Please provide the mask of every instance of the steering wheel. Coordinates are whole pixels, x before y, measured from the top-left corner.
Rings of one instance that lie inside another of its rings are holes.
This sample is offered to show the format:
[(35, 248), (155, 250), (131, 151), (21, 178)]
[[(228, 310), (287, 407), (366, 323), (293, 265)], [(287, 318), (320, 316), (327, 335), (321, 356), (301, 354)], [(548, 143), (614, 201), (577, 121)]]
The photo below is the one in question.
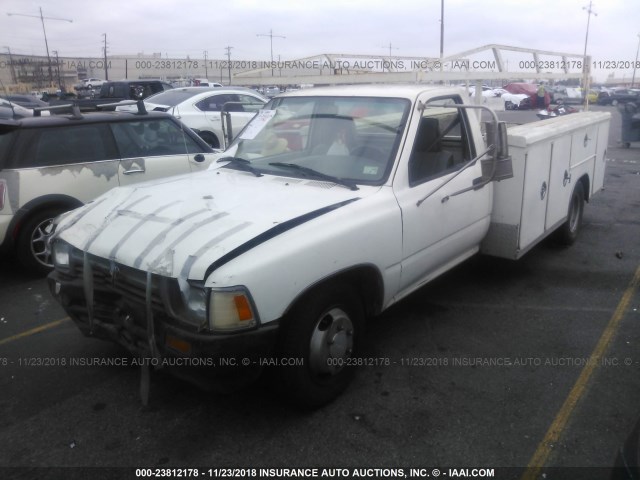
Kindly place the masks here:
[(386, 159), (385, 155), (382, 150), (376, 147), (368, 145), (362, 145), (353, 149), (350, 153), (353, 156), (364, 157), (378, 163), (385, 163)]

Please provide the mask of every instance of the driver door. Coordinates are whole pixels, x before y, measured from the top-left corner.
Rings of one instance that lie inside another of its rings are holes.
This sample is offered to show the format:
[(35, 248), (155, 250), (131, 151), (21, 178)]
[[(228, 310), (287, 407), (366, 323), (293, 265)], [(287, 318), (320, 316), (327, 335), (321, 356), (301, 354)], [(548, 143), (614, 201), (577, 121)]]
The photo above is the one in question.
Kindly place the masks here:
[(479, 128), (473, 128), (467, 116), (476, 114), (462, 109), (444, 108), (446, 104), (463, 102), (459, 96), (450, 96), (431, 100), (424, 98), (429, 108), (420, 109), (416, 107), (411, 124), (412, 129), (406, 142), (414, 147), (403, 152), (398, 172), (394, 180), (394, 190), (402, 212), (403, 224), (403, 252), (400, 296), (406, 295), (454, 265), (475, 253), (489, 226), (492, 197), (490, 186), (453, 195), (471, 186), (474, 180), (481, 176), (481, 166), (479, 161), (462, 171), (464, 166), (480, 152), (476, 152), (473, 140), (475, 135), (481, 135)]

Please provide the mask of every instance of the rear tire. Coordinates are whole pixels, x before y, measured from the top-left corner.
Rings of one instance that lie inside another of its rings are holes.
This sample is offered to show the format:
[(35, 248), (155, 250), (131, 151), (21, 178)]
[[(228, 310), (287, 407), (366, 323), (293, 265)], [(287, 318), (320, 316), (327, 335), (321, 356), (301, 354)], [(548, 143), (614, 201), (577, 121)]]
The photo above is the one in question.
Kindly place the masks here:
[(563, 245), (570, 246), (575, 242), (581, 229), (585, 198), (584, 187), (583, 182), (578, 182), (574, 188), (569, 204), (569, 207), (566, 221), (559, 229), (557, 233), (557, 238)]
[(21, 265), (31, 272), (40, 275), (44, 275), (50, 272), (53, 267), (51, 256), (46, 244), (46, 237), (48, 230), (51, 226), (55, 217), (68, 210), (60, 208), (50, 208), (40, 211), (28, 217), (21, 227), (17, 238), (16, 249), (17, 258)]
[[(322, 287), (310, 293), (294, 307), (285, 319), (278, 347), (278, 358), (289, 361), (288, 366), (280, 365), (276, 374), (284, 397), (295, 405), (305, 408), (317, 408), (332, 401), (347, 388), (354, 375), (364, 322), (364, 315), (361, 301), (349, 284), (337, 283)], [(290, 365), (292, 359), (298, 360), (295, 365)]]

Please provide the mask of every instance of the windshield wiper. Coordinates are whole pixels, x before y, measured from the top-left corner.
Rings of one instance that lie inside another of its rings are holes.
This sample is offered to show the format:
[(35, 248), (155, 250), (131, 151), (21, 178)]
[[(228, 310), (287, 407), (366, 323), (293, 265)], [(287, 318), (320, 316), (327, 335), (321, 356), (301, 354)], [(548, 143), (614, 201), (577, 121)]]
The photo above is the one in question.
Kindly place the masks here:
[(311, 176), (320, 179), (326, 180), (346, 187), (352, 190), (359, 190), (358, 186), (353, 182), (320, 172), (311, 168), (302, 166), (297, 164), (281, 162), (271, 162), (269, 165), (286, 168), (294, 169), (296, 170), (304, 175)]
[(230, 162), (224, 166), (232, 165), (240, 170), (246, 171), (251, 173), (257, 177), (264, 176), (261, 172), (252, 166), (250, 161), (239, 157), (224, 157), (217, 160), (217, 163), (226, 162)]

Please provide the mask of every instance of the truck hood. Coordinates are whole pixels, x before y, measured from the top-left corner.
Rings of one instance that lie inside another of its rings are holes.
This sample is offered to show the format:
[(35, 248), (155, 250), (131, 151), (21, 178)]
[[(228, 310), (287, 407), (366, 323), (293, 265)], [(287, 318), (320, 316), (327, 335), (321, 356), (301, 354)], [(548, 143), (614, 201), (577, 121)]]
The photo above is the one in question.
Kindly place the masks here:
[(266, 175), (257, 178), (250, 173), (224, 168), (215, 168), (207, 171), (114, 189), (81, 208), (73, 211), (58, 220), (54, 236), (90, 254), (145, 271), (174, 278), (203, 280), (211, 266), (223, 264), (255, 246), (270, 240), (286, 231), (376, 192), (381, 187), (361, 186), (357, 192), (330, 182)]

